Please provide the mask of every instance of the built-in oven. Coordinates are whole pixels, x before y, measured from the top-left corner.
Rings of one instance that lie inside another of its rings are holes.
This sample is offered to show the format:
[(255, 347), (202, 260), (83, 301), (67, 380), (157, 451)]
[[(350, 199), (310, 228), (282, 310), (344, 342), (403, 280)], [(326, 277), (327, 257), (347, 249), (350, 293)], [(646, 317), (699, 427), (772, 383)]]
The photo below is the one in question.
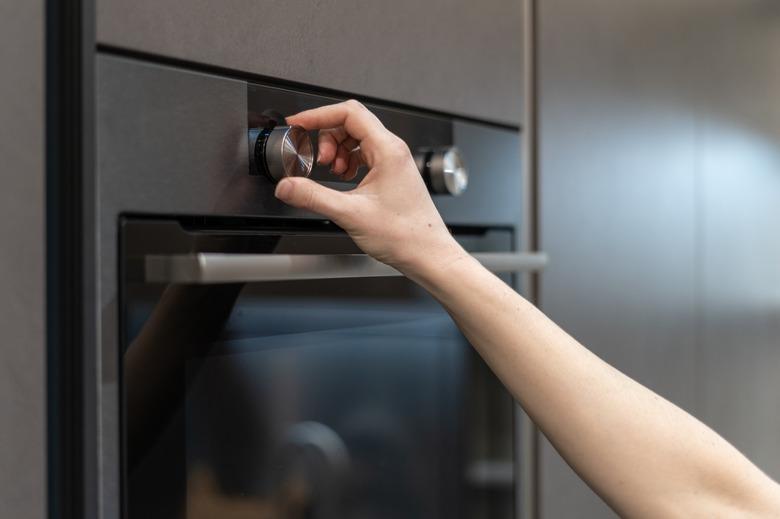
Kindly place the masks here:
[[(345, 235), (325, 222), (254, 221), (248, 224), (197, 219), (125, 218), (121, 219), (122, 283), (122, 367), (125, 495), (127, 518), (383, 518), (438, 518), (471, 517), (463, 508), (470, 504), (468, 470), (479, 458), (479, 441), (503, 442), (507, 459), (511, 459), (512, 401), (494, 391), (479, 398), (487, 377), (483, 366), (442, 308), (414, 283), (363, 255)], [(510, 253), (514, 237), (511, 228), (453, 228), (460, 241), (490, 267), (505, 272), (527, 268), (535, 260)]]
[[(272, 157), (275, 139), (316, 152), (316, 135), (290, 136), (282, 116), (343, 99), (335, 94), (273, 85), (113, 56), (98, 59), (98, 162), (100, 205), (101, 283), (101, 481), (103, 516), (120, 519), (475, 518), (511, 518), (516, 507), (518, 443), (516, 405), (461, 335), (445, 311), (425, 291), (393, 269), (364, 255), (342, 230), (320, 216), (286, 206), (273, 197), (275, 170), (284, 173), (285, 160)], [(513, 129), (416, 109), (373, 102), (368, 106), (409, 145), (453, 236), (486, 266), (516, 286), (518, 274), (542, 268), (545, 257), (517, 251), (521, 195), (519, 132)], [(355, 183), (335, 181), (324, 168), (314, 165), (311, 177), (336, 189), (350, 189)], [(472, 174), (465, 183), (465, 164)]]

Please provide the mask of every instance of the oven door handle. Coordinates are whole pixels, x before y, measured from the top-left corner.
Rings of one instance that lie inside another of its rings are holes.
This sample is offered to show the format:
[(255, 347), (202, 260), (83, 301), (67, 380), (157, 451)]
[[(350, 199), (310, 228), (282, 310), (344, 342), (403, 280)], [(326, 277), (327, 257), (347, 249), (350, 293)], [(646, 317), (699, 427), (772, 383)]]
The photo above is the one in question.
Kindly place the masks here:
[[(144, 280), (149, 283), (214, 284), (327, 279), (337, 279), (402, 276), (400, 272), (366, 255), (355, 254), (337, 255), (236, 254), (206, 253), (179, 255), (147, 255), (144, 260)], [(494, 273), (511, 273), (542, 271), (548, 261), (547, 254), (538, 252), (529, 253), (514, 252), (510, 253), (476, 253), (472, 256)]]

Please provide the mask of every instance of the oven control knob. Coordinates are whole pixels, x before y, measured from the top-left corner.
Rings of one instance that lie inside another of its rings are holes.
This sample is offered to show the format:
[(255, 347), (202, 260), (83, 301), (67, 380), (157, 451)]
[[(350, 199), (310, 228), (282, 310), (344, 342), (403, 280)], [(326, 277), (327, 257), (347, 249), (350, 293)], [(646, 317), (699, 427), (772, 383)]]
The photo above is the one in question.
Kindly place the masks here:
[(430, 190), (434, 194), (457, 196), (462, 194), (468, 186), (468, 170), (457, 147), (451, 146), (446, 147), (420, 150), (415, 157), (418, 168)]
[(254, 128), (249, 130), (250, 173), (256, 175), (266, 175), (274, 182), (279, 182), (282, 178), (296, 176), (306, 177), (310, 175), (314, 163), (312, 141), (306, 130), (299, 126), (277, 126), (273, 128)]

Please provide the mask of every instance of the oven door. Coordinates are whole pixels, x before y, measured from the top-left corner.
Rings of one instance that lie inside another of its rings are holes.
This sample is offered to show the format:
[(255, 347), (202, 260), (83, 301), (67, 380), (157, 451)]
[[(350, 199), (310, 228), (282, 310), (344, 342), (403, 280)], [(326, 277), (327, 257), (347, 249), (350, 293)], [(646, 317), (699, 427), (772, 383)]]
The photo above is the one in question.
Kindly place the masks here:
[[(289, 519), (510, 517), (512, 504), (512, 474), (504, 477), (503, 492), (485, 491), (473, 469), (486, 462), (512, 464), (512, 401), (481, 363), (441, 307), (420, 288), (391, 269), (360, 254), (351, 241), (328, 223), (125, 218), (120, 223), (122, 443), (122, 494), (125, 519), (186, 518)], [(481, 258), (500, 272), (538, 268), (544, 258), (507, 253), (512, 249), (512, 229), (458, 229), (458, 237), (472, 251), (490, 251)], [(488, 493), (494, 505), (482, 506)]]

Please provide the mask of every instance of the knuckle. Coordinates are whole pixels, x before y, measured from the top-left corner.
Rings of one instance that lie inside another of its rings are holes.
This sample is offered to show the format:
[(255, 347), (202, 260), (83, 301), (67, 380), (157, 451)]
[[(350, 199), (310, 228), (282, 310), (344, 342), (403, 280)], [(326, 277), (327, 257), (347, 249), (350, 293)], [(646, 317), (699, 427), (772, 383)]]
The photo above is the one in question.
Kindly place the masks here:
[(361, 103), (358, 101), (354, 99), (350, 99), (346, 101), (345, 102), (345, 106), (352, 110), (357, 111), (362, 110), (366, 110), (365, 106)]
[(394, 158), (404, 158), (410, 154), (410, 150), (408, 146), (404, 140), (394, 135), (393, 136), (388, 143), (388, 150)]

